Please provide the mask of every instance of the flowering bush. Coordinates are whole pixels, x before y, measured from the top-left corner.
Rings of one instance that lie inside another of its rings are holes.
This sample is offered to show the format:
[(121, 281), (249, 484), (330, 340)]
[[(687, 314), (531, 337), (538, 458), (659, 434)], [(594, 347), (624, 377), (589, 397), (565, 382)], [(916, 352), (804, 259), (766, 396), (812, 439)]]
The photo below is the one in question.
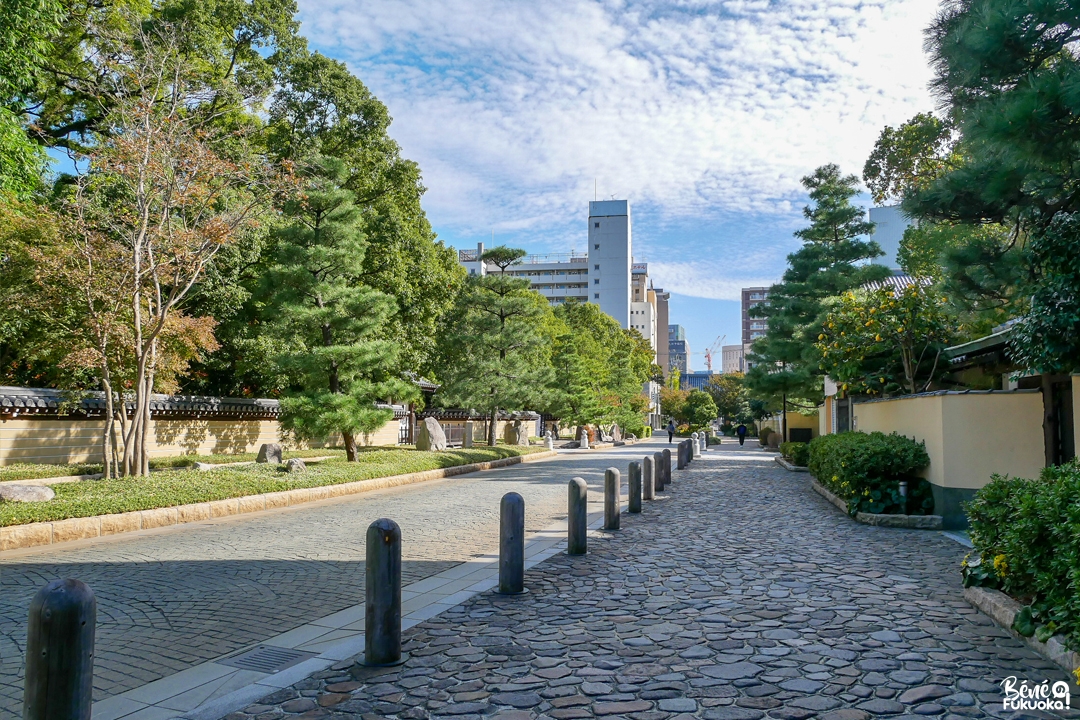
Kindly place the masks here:
[(779, 449), (782, 456), (794, 465), (802, 467), (808, 466), (809, 458), (809, 447), (808, 443), (802, 442), (785, 442), (780, 444)]
[[(925, 515), (933, 512), (933, 498), (930, 483), (915, 475), (930, 463), (923, 443), (897, 434), (847, 432), (821, 436), (813, 440), (809, 446), (809, 470), (820, 483), (848, 502), (849, 513), (853, 516), (856, 512)], [(900, 496), (900, 480), (907, 480), (907, 497)]]
[(1066, 465), (1044, 469), (1039, 480), (995, 476), (992, 482), (980, 489), (967, 508), (974, 553), (965, 560), (963, 570), (965, 586), (981, 585), (998, 588), (1026, 605), (1017, 616), (1013, 629), (1025, 636), (1035, 635), (1042, 642), (1061, 632), (1072, 649), (1080, 649), (1080, 462), (1074, 461)]

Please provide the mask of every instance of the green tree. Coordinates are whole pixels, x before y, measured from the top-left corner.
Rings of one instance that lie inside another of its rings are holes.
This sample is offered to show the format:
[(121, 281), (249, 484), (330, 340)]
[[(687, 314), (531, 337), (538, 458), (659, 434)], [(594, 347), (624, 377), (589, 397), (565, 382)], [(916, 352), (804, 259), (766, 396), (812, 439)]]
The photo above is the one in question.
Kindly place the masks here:
[(848, 391), (869, 394), (915, 393), (927, 390), (948, 368), (941, 360), (941, 353), (954, 337), (951, 319), (946, 310), (945, 300), (917, 284), (895, 292), (889, 289), (845, 292), (826, 316), (817, 339), (816, 347), (820, 355), (822, 369)]
[(705, 426), (718, 417), (718, 409), (710, 394), (702, 390), (695, 389), (689, 392), (686, 400), (685, 411), (687, 419), (692, 426)]
[[(801, 180), (814, 204), (803, 209), (810, 226), (794, 233), (805, 245), (788, 256), (788, 266), (781, 283), (770, 287), (768, 301), (751, 310), (751, 316), (768, 319), (766, 336), (754, 342), (749, 359), (753, 364), (746, 377), (747, 385), (757, 397), (780, 405), (785, 416), (789, 406), (808, 410), (820, 404), (822, 395), (822, 371), (815, 347), (827, 299), (890, 274), (886, 268), (864, 262), (882, 254), (876, 242), (858, 239), (873, 229), (862, 209), (851, 204), (851, 199), (858, 194), (858, 177), (842, 175), (838, 166), (829, 164), (821, 167)], [(786, 438), (786, 418), (782, 432)]]
[(437, 368), (442, 385), (437, 398), (443, 405), (479, 409), (489, 417), (488, 442), (493, 447), (497, 441), (496, 429), (499, 410), (516, 411), (540, 400), (551, 381), (550, 346), (542, 328), (550, 323), (551, 310), (543, 296), (531, 290), (528, 279), (505, 274), (506, 269), (519, 261), (526, 253), (522, 250), (500, 246), (483, 253), (481, 261), (499, 266), (500, 272), (470, 276), (453, 312), (441, 335), (442, 350)]
[(727, 421), (749, 421), (749, 396), (743, 373), (726, 373), (712, 377), (704, 389), (712, 397), (717, 408), (717, 416), (723, 418)]
[[(973, 225), (992, 223), (1014, 228), (1005, 252), (1020, 248), (1025, 259), (1019, 296), (1033, 301), (1013, 339), (1015, 351), (1030, 369), (1052, 372), (1080, 370), (1080, 296), (1069, 289), (1067, 259), (1075, 256), (1077, 246), (1067, 214), (1080, 211), (1080, 180), (1075, 171), (1080, 155), (1080, 112), (1072, 96), (1080, 78), (1080, 63), (1074, 51), (1080, 35), (1080, 9), (1074, 3), (1036, 2), (1019, 3), (1008, 0), (962, 0), (948, 4), (928, 31), (928, 45), (935, 71), (933, 87), (945, 101), (966, 152), (966, 161), (906, 200), (904, 206), (914, 216)], [(986, 259), (996, 262), (1000, 253)]]
[(669, 417), (675, 420), (677, 424), (688, 422), (688, 418), (686, 410), (687, 401), (690, 391), (675, 389), (668, 387), (661, 388), (660, 398), (661, 412), (665, 417)]
[(395, 344), (381, 336), (381, 330), (393, 311), (392, 298), (364, 284), (360, 264), (367, 246), (360, 228), (360, 212), (344, 185), (349, 173), (341, 160), (323, 157), (305, 167), (306, 183), (302, 195), (286, 203), (282, 211), (288, 222), (276, 235), (272, 266), (266, 276), (269, 302), (274, 309), (269, 320), (275, 332), (287, 342), (289, 350), (275, 358), (284, 371), (298, 377), (298, 384), (282, 395), (282, 426), (302, 439), (322, 439), (340, 433), (350, 462), (357, 459), (357, 435), (377, 430), (392, 417), (392, 411), (375, 406), (377, 401), (406, 400), (416, 396), (415, 388), (397, 373)]

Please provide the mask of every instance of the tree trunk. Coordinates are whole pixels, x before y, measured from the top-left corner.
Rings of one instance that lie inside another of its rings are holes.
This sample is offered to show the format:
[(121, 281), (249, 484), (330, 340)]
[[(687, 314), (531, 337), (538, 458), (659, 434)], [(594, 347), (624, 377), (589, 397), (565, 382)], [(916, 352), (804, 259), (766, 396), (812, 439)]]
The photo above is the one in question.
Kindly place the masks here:
[(488, 431), (488, 442), (489, 446), (494, 447), (497, 445), (497, 421), (498, 407), (492, 409), (490, 416), (489, 428)]
[(787, 419), (786, 415), (787, 411), (787, 396), (785, 391), (782, 396), (782, 407), (781, 432), (782, 442), (787, 442), (788, 438)]
[(101, 449), (102, 453), (102, 478), (107, 479), (112, 478), (112, 460), (113, 414), (113, 397), (111, 385), (108, 379), (106, 369), (101, 382), (103, 391), (105, 395), (105, 410)]
[(355, 436), (351, 433), (342, 431), (342, 435), (348, 463), (349, 462), (357, 462), (357, 446)]

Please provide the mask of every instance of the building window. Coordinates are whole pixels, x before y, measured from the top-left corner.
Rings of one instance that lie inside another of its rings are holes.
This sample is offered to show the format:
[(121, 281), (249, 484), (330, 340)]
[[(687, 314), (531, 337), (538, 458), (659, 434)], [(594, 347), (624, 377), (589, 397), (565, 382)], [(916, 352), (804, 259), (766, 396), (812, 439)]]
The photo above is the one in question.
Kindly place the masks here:
[(594, 279), (594, 284), (598, 285), (600, 281), (598, 277), (597, 279)]
[(600, 223), (601, 222), (597, 221), (595, 222), (594, 223), (594, 228), (598, 228), (600, 227)]
[(600, 298), (600, 294), (598, 293), (594, 293), (594, 299), (598, 299)]
[(598, 244), (594, 244), (594, 249), (598, 250), (600, 249), (600, 245)]
[(599, 264), (595, 264), (593, 269), (600, 270), (600, 266)]

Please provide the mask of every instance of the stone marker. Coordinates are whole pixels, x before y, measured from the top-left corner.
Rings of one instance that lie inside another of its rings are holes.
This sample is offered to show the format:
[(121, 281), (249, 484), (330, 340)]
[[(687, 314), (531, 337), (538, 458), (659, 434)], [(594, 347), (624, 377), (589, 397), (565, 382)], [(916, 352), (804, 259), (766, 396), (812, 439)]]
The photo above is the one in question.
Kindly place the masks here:
[(387, 666), (398, 665), (404, 662), (401, 649), (401, 535), (399, 526), (392, 519), (382, 518), (371, 523), (366, 534), (366, 558), (365, 651), (363, 664), (367, 666)]
[(473, 438), (474, 434), (474, 425), (472, 421), (467, 421), (464, 423), (463, 440), (462, 444), (463, 448), (472, 448), (474, 442)]
[(282, 464), (282, 448), (280, 444), (276, 443), (264, 443), (261, 446), (256, 459), (256, 463), (267, 463)]
[(663, 492), (666, 480), (663, 469), (663, 465), (665, 461), (665, 457), (670, 458), (670, 451), (656, 452), (653, 457), (654, 463), (654, 488), (656, 492)]
[(554, 450), (554, 441), (553, 436), (549, 433), (546, 437), (546, 442), (545, 442), (547, 450)]
[(621, 476), (618, 469), (612, 467), (605, 470), (605, 495), (604, 502), (605, 530), (620, 530), (621, 492)]
[(644, 500), (653, 500), (656, 487), (655, 474), (656, 458), (661, 455), (657, 452), (655, 456), (645, 456), (642, 465), (642, 492)]
[(44, 586), (31, 600), (27, 633), (23, 711), (23, 720), (90, 720), (91, 714), (93, 678), (93, 660), (96, 620), (96, 601), (93, 591), (84, 583), (75, 579), (56, 579)]
[(663, 479), (663, 484), (666, 489), (667, 485), (671, 484), (672, 479), (671, 472), (671, 453), (670, 449), (665, 449), (662, 451), (663, 459), (662, 465)]
[(426, 417), (417, 429), (416, 450), (433, 451), (442, 451), (446, 450), (447, 446), (446, 436), (441, 426), (435, 418), (431, 417)]
[(515, 492), (509, 492), (503, 496), (500, 506), (500, 540), (499, 563), (499, 579), (498, 594), (513, 595), (524, 593), (524, 563), (525, 503), (521, 495)]
[(584, 479), (577, 477), (568, 482), (568, 540), (567, 555), (582, 555), (587, 553), (587, 485)]
[(628, 487), (629, 493), (628, 512), (633, 513), (640, 513), (642, 502), (642, 472), (641, 463), (636, 461), (629, 462), (628, 473)]
[(52, 500), (55, 496), (53, 489), (47, 486), (21, 485), (0, 485), (0, 500), (8, 502), (43, 502)]
[(306, 464), (301, 458), (292, 458), (287, 461), (286, 466), (286, 471), (289, 473), (301, 472), (306, 470)]
[(701, 447), (701, 439), (699, 438), (692, 441), (690, 448), (691, 452), (691, 459), (695, 459), (700, 457), (702, 452)]
[(585, 426), (579, 426), (578, 432), (579, 444), (580, 449), (588, 449), (590, 448), (587, 429)]

